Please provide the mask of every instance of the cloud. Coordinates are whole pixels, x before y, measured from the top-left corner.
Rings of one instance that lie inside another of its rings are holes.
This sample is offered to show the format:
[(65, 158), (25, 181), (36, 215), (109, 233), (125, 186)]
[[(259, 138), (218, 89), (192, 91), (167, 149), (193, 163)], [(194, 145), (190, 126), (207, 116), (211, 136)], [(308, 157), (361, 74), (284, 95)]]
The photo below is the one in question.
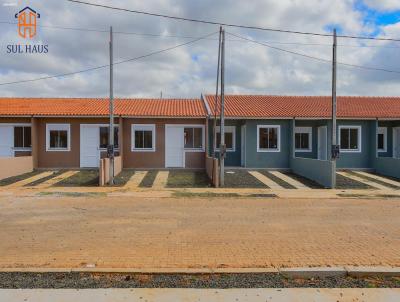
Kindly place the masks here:
[[(331, 38), (307, 36), (231, 28), (226, 28), (226, 80), (225, 85), (227, 93), (287, 94), (331, 94), (331, 65), (306, 58), (292, 55), (239, 39), (228, 34), (230, 32), (319, 58), (330, 59), (332, 51)], [(158, 0), (150, 1), (128, 0), (113, 1), (112, 5), (167, 14), (274, 28), (320, 32), (326, 32), (335, 23), (346, 34), (359, 35), (371, 32), (379, 32), (381, 36), (400, 36), (399, 24), (377, 26), (366, 23), (361, 12), (355, 9), (355, 0), (340, 0), (333, 7), (330, 0), (280, 0), (255, 0), (250, 3), (224, 0), (218, 1)], [(143, 55), (189, 41), (188, 36), (193, 38), (219, 31), (217, 26), (169, 20), (79, 5), (63, 1), (33, 1), (18, 1), (18, 7), (3, 7), (0, 11), (0, 21), (15, 22), (14, 15), (16, 10), (27, 3), (41, 14), (39, 25), (107, 30), (111, 24), (116, 32), (133, 32), (141, 34), (158, 34), (162, 37), (120, 34), (114, 34), (114, 48), (115, 62)], [(199, 42), (139, 60), (115, 66), (114, 87), (116, 97), (159, 97), (161, 90), (166, 97), (199, 97), (202, 92), (213, 93), (215, 89), (217, 54), (217, 34)], [(5, 47), (9, 44), (28, 43), (17, 35), (16, 24), (2, 24), (0, 31), (0, 83), (71, 72), (101, 65), (108, 64), (108, 33), (40, 28), (37, 37), (29, 43), (44, 43), (49, 45), (49, 54), (6, 54)], [(2, 96), (31, 96), (104, 97), (108, 96), (108, 67), (68, 77), (13, 85), (2, 86)], [(338, 72), (338, 94), (385, 95), (400, 95), (399, 75), (346, 68), (340, 66)], [(339, 39), (338, 61), (376, 67), (400, 68), (395, 62), (400, 62), (399, 51), (391, 48), (377, 48), (372, 46), (400, 47), (393, 43)], [(185, 38), (169, 36), (185, 36)]]
[(400, 2), (397, 0), (364, 0), (365, 4), (369, 7), (380, 11), (391, 11), (400, 10)]

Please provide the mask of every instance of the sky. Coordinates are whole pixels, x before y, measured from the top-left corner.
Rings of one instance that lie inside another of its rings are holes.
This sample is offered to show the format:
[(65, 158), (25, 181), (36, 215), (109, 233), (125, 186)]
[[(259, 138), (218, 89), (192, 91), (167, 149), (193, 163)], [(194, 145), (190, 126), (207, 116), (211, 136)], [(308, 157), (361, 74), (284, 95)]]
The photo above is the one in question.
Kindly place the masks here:
[[(40, 0), (34, 1), (0, 0), (0, 83), (31, 79), (62, 74), (109, 64), (109, 35), (107, 31), (111, 25), (115, 32), (123, 32), (131, 34), (114, 33), (114, 62), (130, 59), (175, 46), (211, 34), (208, 38), (194, 43), (138, 60), (114, 65), (114, 96), (119, 97), (160, 97), (161, 91), (164, 98), (198, 97), (203, 93), (215, 93), (218, 46), (218, 26), (165, 19), (81, 5), (63, 0)], [(244, 1), (222, 0), (86, 0), (91, 2), (170, 15), (255, 26), (322, 33), (329, 33), (336, 27), (339, 34), (348, 35), (400, 38), (400, 0), (299, 0), (260, 0)], [(332, 38), (233, 28), (226, 28), (225, 91), (229, 94), (325, 95), (331, 94), (331, 64), (283, 52), (234, 37), (231, 33), (277, 47), (328, 60), (332, 58)], [(23, 97), (107, 97), (109, 93), (109, 68), (102, 68), (79, 74), (32, 82), (0, 86), (0, 97), (18, 96)], [(400, 42), (378, 41), (338, 38), (338, 62), (400, 71)], [(365, 70), (338, 65), (337, 90), (338, 95), (367, 95), (400, 96), (400, 74)], [(15, 14), (27, 5), (40, 13), (38, 33), (33, 39), (24, 39), (18, 36)], [(48, 53), (7, 53), (8, 45), (48, 45)], [(53, 27), (81, 28), (99, 30), (105, 32), (58, 29)]]

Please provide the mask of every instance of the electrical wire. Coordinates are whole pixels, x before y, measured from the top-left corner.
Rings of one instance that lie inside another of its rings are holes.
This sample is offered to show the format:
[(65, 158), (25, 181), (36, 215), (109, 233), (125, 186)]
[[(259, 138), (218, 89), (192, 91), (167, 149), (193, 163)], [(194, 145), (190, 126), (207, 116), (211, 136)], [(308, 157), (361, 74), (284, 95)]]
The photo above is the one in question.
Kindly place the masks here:
[[(17, 81), (7, 82), (0, 83), (0, 86), (15, 84), (38, 81), (47, 79), (63, 77), (82, 73), (100, 69), (105, 68), (110, 66), (110, 64), (107, 64), (98, 66), (77, 71), (66, 73), (56, 75), (40, 77), (38, 78), (21, 80)], [(190, 41), (160, 50), (136, 57), (120, 61), (113, 63), (113, 65), (117, 65), (146, 58), (151, 56), (165, 52), (197, 42), (204, 39), (217, 33), (218, 32), (214, 32)]]
[[(320, 61), (320, 62), (332, 64), (332, 60), (317, 57), (297, 52), (277, 47), (273, 46), (254, 40), (235, 34), (229, 32), (225, 32), (229, 35), (251, 42), (276, 50), (294, 55), (303, 57), (314, 60)], [(379, 71), (391, 73), (395, 73), (400, 74), (400, 71), (396, 70), (387, 69), (383, 68), (379, 68), (366, 66), (352, 64), (341, 62), (337, 62), (338, 65), (341, 65), (355, 68), (375, 71)]]
[[(296, 34), (305, 35), (319, 36), (326, 37), (332, 37), (332, 34), (298, 31), (286, 30), (273, 28), (269, 28), (256, 26), (252, 26), (221, 22), (189, 18), (168, 15), (137, 10), (135, 10), (106, 5), (77, 0), (66, 0), (66, 1), (85, 5), (104, 8), (114, 10), (127, 12), (145, 15), (164, 18), (177, 20), (182, 21), (194, 22), (198, 23), (240, 28), (258, 30), (268, 31), (275, 32)], [(383, 38), (362, 36), (344, 35), (336, 35), (340, 38), (369, 40), (388, 41), (400, 42), (400, 39), (396, 38)]]

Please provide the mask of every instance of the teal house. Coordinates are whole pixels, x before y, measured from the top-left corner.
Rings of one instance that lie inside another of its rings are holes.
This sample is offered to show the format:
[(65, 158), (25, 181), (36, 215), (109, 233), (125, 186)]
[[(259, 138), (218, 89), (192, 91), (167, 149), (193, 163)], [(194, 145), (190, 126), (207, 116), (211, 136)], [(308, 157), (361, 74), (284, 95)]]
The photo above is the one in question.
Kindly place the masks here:
[[(227, 151), (225, 165), (231, 167), (240, 167), (252, 169), (285, 169), (313, 180), (327, 187), (335, 187), (336, 169), (358, 169), (373, 170), (381, 174), (400, 178), (400, 98), (380, 97), (338, 97), (337, 110), (337, 143), (340, 147), (340, 157), (336, 160), (331, 160), (332, 137), (331, 98), (318, 96), (283, 96), (261, 95), (226, 95), (225, 100), (225, 139)], [(207, 95), (203, 97), (208, 113), (208, 153), (218, 155), (219, 149), (212, 150), (214, 144), (213, 129), (214, 118), (217, 117), (216, 138), (216, 146), (219, 146), (220, 137), (219, 120), (220, 99), (215, 102), (215, 96)]]

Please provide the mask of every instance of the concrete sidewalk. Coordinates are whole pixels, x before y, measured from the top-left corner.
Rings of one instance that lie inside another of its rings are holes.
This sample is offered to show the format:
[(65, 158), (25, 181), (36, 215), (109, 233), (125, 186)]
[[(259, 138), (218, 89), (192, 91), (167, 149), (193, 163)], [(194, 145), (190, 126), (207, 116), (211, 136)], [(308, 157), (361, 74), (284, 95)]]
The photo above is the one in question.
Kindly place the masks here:
[(320, 301), (327, 302), (351, 302), (355, 301), (372, 302), (396, 302), (400, 300), (400, 289), (304, 289), (300, 288), (296, 289), (145, 289), (147, 288), (139, 289), (82, 289), (78, 290), (72, 289), (33, 289), (11, 290), (0, 290), (0, 302), (20, 302), (24, 301), (35, 302), (71, 301), (78, 302), (96, 301), (97, 302), (117, 302), (136, 301), (159, 302), (194, 301), (204, 302), (231, 301), (254, 302), (288, 302)]

